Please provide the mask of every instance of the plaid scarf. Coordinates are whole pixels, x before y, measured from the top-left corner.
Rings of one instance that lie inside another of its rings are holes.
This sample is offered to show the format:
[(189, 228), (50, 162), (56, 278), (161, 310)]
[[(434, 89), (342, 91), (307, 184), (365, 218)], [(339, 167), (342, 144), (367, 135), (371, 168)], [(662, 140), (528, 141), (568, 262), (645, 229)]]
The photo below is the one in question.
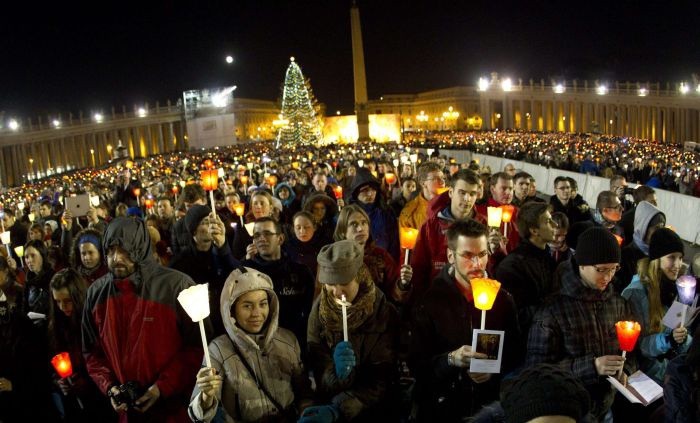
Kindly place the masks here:
[[(347, 319), (348, 331), (351, 332), (356, 329), (372, 315), (374, 311), (375, 293), (375, 285), (366, 266), (363, 265), (357, 275), (357, 280), (360, 285), (358, 292), (351, 306), (347, 308)], [(341, 306), (332, 295), (328, 294), (326, 290), (322, 288), (319, 306), (319, 317), (326, 339), (333, 339), (333, 333), (342, 333), (343, 329), (342, 313)]]

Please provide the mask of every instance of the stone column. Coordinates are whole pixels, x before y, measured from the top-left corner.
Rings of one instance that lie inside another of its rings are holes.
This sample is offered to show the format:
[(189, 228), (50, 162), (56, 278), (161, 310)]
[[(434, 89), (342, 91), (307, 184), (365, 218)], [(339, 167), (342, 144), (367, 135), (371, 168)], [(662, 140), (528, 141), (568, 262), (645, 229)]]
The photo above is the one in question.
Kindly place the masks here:
[(156, 126), (157, 130), (157, 134), (158, 150), (161, 153), (165, 153), (169, 150), (166, 150), (163, 136), (163, 132), (164, 128), (162, 123), (160, 123)]
[(354, 96), (358, 130), (358, 141), (365, 141), (370, 139), (367, 103), (368, 102), (365, 69), (363, 46), (359, 10), (354, 2), (350, 10), (351, 18), (351, 35), (353, 58), (354, 82)]

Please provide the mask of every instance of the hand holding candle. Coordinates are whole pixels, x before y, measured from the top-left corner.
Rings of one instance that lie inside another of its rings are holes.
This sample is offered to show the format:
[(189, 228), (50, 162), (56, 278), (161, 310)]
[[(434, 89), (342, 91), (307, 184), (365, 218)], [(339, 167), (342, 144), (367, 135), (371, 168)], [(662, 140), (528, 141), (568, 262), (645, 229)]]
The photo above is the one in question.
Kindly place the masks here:
[(400, 237), (400, 246), (405, 249), (405, 257), (404, 264), (408, 266), (409, 255), (409, 251), (414, 248), (417, 240), (418, 233), (419, 233), (418, 229), (407, 227), (400, 227), (399, 231)]

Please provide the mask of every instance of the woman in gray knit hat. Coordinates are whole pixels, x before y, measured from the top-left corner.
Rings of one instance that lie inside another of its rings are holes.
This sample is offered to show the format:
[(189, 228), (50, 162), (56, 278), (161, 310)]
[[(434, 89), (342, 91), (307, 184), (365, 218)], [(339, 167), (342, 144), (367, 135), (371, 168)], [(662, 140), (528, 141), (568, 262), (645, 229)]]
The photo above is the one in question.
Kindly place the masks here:
[[(315, 301), (309, 318), (308, 335), (309, 361), (317, 386), (317, 403), (326, 404), (305, 409), (300, 422), (369, 421), (395, 415), (383, 400), (389, 388), (395, 362), (398, 315), (381, 290), (376, 288), (367, 268), (363, 262), (363, 247), (355, 241), (342, 240), (323, 247), (318, 255), (318, 280), (323, 286), (320, 294)], [(344, 320), (346, 320), (348, 339), (344, 339)], [(343, 299), (345, 304), (347, 319), (343, 317)]]

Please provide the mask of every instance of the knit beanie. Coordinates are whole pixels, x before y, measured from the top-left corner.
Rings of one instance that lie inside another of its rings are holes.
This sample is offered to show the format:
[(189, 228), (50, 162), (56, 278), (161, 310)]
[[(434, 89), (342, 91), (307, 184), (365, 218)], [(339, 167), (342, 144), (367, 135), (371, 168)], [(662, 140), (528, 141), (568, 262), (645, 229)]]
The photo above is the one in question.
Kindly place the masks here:
[(184, 219), (184, 224), (190, 235), (194, 235), (200, 222), (211, 213), (211, 209), (207, 206), (196, 204), (191, 207), (187, 212)]
[(585, 231), (579, 236), (575, 253), (575, 259), (578, 265), (594, 265), (608, 263), (620, 263), (621, 257), (621, 253), (619, 245), (614, 235), (604, 228), (600, 227), (593, 227)]
[(669, 254), (679, 252), (684, 255), (684, 246), (679, 236), (672, 230), (668, 228), (659, 228), (652, 234), (649, 246), (649, 260), (654, 260), (665, 256)]
[(501, 404), (505, 412), (507, 423), (519, 423), (526, 422), (541, 416), (568, 416), (578, 421), (587, 414), (590, 407), (590, 399), (588, 393), (579, 380), (574, 377), (571, 373), (555, 365), (542, 363), (523, 371), (501, 395)]
[(318, 281), (323, 284), (339, 285), (344, 285), (350, 282), (357, 274), (363, 263), (364, 250), (360, 244), (351, 240), (342, 240), (322, 247), (317, 257), (318, 267)]

